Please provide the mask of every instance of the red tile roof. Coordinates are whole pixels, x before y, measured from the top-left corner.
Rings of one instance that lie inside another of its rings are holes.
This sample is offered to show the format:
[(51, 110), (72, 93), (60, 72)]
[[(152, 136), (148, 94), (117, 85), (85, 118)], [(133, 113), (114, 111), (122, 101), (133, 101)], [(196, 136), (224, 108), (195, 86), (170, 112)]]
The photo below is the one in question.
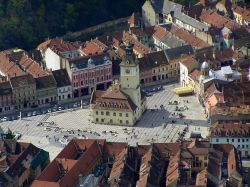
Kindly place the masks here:
[(199, 186), (207, 186), (207, 169), (206, 168), (204, 169), (197, 174), (196, 180), (196, 184), (194, 185)]
[(134, 24), (132, 25), (137, 26), (139, 22), (139, 15), (140, 17), (139, 13), (133, 12), (131, 16), (129, 17), (128, 22), (130, 24)]
[(126, 158), (128, 153), (128, 149), (126, 148), (124, 148), (115, 158), (111, 171), (109, 178), (109, 182), (110, 181), (120, 176), (125, 166), (126, 162)]
[(124, 32), (123, 37), (123, 41), (126, 46), (129, 42), (132, 44), (134, 44), (133, 49), (136, 53), (138, 53), (142, 56), (143, 56), (148, 53), (151, 53), (152, 52), (150, 48), (147, 47), (134, 38), (131, 34), (128, 33), (130, 32)]
[(241, 15), (242, 15), (243, 19), (249, 21), (250, 21), (250, 9), (243, 8), (235, 4), (232, 6), (232, 10), (237, 13)]
[(169, 164), (167, 168), (166, 179), (166, 186), (170, 186), (176, 181), (177, 181), (180, 176), (179, 169), (180, 153), (179, 151), (176, 155), (170, 157), (169, 162)]
[(248, 137), (250, 134), (250, 122), (236, 121), (220, 121), (222, 122), (217, 122), (213, 123), (210, 129), (210, 137), (244, 137), (244, 136)]
[(190, 78), (195, 81), (198, 82), (200, 77), (201, 73), (198, 69), (194, 69), (189, 75)]
[(0, 52), (0, 69), (1, 71), (5, 76), (12, 77), (26, 75), (27, 73), (22, 70), (16, 63), (16, 62), (11, 61), (9, 58), (11, 54), (11, 51), (6, 51), (8, 50)]
[(209, 44), (199, 38), (195, 37), (195, 36), (184, 29), (173, 24), (172, 25), (170, 31), (173, 34), (180, 39), (193, 46), (197, 48), (205, 48), (210, 46)]
[(101, 91), (95, 90), (92, 94), (90, 103), (94, 106), (91, 106), (95, 109), (101, 109), (106, 110), (104, 109), (123, 111), (130, 111), (128, 112), (134, 111), (137, 107), (129, 97), (121, 91), (120, 84), (118, 83), (114, 83), (110, 88), (105, 91)]
[(164, 28), (160, 26), (155, 26), (154, 29), (153, 37), (159, 40), (161, 40), (166, 36), (168, 32), (167, 32), (166, 28)]
[(89, 55), (100, 54), (104, 52), (104, 51), (108, 49), (108, 47), (97, 39), (96, 39), (85, 43), (84, 47), (81, 48), (81, 52), (82, 50), (83, 52), (86, 56)]
[(192, 55), (190, 56), (189, 56), (183, 60), (179, 62), (181, 63), (187, 67), (188, 69), (192, 67), (194, 67), (194, 66), (196, 62), (196, 60), (194, 56)]
[(56, 39), (51, 39), (44, 42), (38, 45), (37, 49), (44, 51), (48, 48), (52, 48), (50, 49), (52, 50), (56, 53), (60, 55), (62, 53), (67, 52), (74, 51), (79, 49), (81, 45), (79, 42), (66, 42), (61, 39), (54, 38)]
[(219, 28), (227, 27), (228, 29), (233, 30), (241, 27), (238, 23), (231, 19), (224, 16), (219, 15), (217, 12), (211, 10), (207, 10), (203, 9), (202, 14), (201, 12), (200, 20), (216, 27)]
[(91, 171), (94, 166), (98, 163), (102, 156), (103, 152), (103, 148), (104, 140), (88, 140), (84, 139), (80, 140), (75, 140), (73, 139), (52, 162), (33, 183), (31, 187), (43, 186), (47, 185), (53, 187), (59, 187), (76, 186), (78, 183), (78, 178), (80, 174), (84, 176), (88, 175)]
[(34, 78), (42, 76), (45, 76), (50, 74), (50, 72), (42, 68), (39, 63), (38, 63), (31, 59), (28, 55), (24, 54), (23, 54), (19, 62), (19, 63), (25, 71), (32, 75)]

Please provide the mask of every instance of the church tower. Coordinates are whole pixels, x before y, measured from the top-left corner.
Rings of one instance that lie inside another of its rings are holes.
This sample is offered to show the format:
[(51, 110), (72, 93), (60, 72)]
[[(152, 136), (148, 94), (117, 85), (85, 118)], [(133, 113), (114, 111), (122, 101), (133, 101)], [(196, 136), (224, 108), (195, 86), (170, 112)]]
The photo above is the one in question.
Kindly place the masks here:
[(137, 59), (133, 51), (133, 45), (129, 43), (126, 47), (126, 53), (123, 58), (121, 63), (120, 64), (120, 78), (121, 90), (130, 97), (133, 102), (137, 105), (139, 112), (138, 110), (139, 115), (140, 115), (142, 111), (141, 106), (142, 106), (141, 101), (140, 79), (139, 64)]

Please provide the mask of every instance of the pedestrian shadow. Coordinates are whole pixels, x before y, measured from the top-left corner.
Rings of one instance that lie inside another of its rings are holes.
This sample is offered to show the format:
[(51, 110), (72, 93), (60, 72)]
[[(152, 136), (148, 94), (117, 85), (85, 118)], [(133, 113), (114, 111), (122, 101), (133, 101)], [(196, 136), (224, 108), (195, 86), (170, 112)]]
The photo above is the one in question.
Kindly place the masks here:
[(170, 115), (170, 112), (165, 109), (166, 108), (163, 108), (159, 109), (146, 109), (142, 116), (141, 117), (134, 126), (139, 127), (152, 128), (157, 127), (163, 125), (166, 121)]
[(177, 115), (173, 115), (168, 111), (164, 108), (160, 108), (162, 109), (148, 109), (144, 112), (142, 116), (137, 122), (135, 125), (136, 127), (153, 128), (162, 126), (164, 128), (165, 125), (168, 124), (187, 125), (198, 126), (202, 126), (206, 127), (208, 126), (208, 122), (205, 120), (199, 120), (189, 119), (184, 116), (179, 115), (180, 112), (177, 113), (173, 112)]

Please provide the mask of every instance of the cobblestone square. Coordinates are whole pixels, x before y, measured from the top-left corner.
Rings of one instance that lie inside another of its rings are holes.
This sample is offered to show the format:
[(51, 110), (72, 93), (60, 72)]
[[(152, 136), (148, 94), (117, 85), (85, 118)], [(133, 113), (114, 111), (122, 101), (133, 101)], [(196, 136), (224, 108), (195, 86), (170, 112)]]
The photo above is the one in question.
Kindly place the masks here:
[[(173, 92), (174, 85), (166, 85), (163, 90), (158, 92), (147, 98), (147, 106), (148, 108), (144, 114), (134, 127), (119, 126), (95, 124), (90, 122), (91, 120), (90, 111), (87, 107), (86, 109), (71, 110), (49, 114), (30, 117), (21, 120), (4, 122), (0, 123), (1, 127), (5, 130), (9, 129), (22, 134), (20, 141), (25, 141), (30, 142), (50, 152), (52, 158), (54, 158), (60, 150), (64, 147), (68, 140), (73, 137), (90, 138), (103, 138), (109, 141), (122, 142), (127, 142), (131, 145), (142, 144), (148, 144), (152, 142), (177, 142), (187, 125), (189, 130), (184, 134), (184, 138), (189, 138), (192, 131), (199, 131), (204, 138), (208, 135), (208, 124), (204, 114), (203, 109), (199, 104), (196, 96), (178, 97)], [(178, 101), (179, 105), (170, 104), (168, 103)], [(45, 122), (43, 126), (37, 126), (41, 122)], [(50, 125), (48, 122), (54, 122), (54, 125)], [(176, 111), (176, 106), (180, 111)]]

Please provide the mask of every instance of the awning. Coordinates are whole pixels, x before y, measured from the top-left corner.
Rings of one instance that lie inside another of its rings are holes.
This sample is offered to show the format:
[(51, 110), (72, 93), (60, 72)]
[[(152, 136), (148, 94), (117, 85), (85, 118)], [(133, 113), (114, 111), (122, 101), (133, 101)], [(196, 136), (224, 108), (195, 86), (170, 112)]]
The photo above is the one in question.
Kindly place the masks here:
[(189, 87), (177, 87), (179, 88), (175, 88), (174, 91), (177, 95), (192, 94), (193, 92), (193, 88)]

